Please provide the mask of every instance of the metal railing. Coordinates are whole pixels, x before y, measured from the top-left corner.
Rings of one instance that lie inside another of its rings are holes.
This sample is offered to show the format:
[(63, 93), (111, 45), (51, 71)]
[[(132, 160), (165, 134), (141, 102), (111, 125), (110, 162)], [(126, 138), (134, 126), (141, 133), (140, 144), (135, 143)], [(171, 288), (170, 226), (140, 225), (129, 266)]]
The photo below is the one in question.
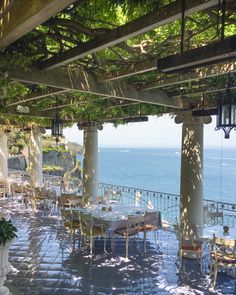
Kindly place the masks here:
[[(143, 189), (104, 183), (99, 183), (99, 191), (100, 195), (104, 195), (110, 192), (110, 194), (114, 194), (119, 191), (122, 195), (121, 202), (132, 205), (139, 205), (160, 210), (162, 214), (162, 218), (165, 222), (171, 226), (179, 221), (179, 216), (180, 196), (175, 194), (166, 193), (147, 190)], [(222, 212), (223, 216), (223, 224), (232, 227), (236, 227), (236, 204), (219, 201), (215, 201), (207, 199), (204, 199), (204, 217), (206, 222), (218, 222), (218, 220), (207, 220), (212, 213), (217, 212)]]

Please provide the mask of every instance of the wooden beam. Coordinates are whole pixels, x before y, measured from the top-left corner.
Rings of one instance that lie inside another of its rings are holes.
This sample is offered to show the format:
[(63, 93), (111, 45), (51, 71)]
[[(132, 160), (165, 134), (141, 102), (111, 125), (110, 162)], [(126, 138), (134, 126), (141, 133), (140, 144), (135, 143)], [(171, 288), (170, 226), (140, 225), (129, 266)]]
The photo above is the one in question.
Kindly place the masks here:
[(131, 102), (124, 101), (124, 102), (108, 106), (107, 109), (117, 108), (120, 107), (124, 107), (137, 104), (140, 104), (140, 102), (131, 101), (133, 102), (129, 101)]
[(141, 86), (140, 85), (140, 89), (144, 91), (145, 90), (156, 89), (169, 86), (181, 84), (191, 81), (204, 79), (216, 76), (225, 75), (231, 72), (232, 73), (236, 72), (236, 62), (230, 62), (228, 63), (223, 63), (207, 67), (197, 69), (186, 73), (182, 73), (171, 77), (165, 76), (162, 78), (158, 78), (156, 81), (147, 83), (145, 85)]
[(184, 52), (158, 59), (157, 64), (157, 70), (164, 73), (175, 73), (188, 70), (193, 69), (197, 67), (201, 67), (226, 61), (229, 61), (236, 58), (236, 35), (229, 38), (221, 41), (211, 43), (205, 46), (200, 47), (189, 50)]
[(166, 106), (176, 108), (182, 108), (183, 106), (181, 99), (177, 99), (177, 100), (169, 98), (167, 94), (160, 90), (154, 90), (139, 92), (136, 88), (121, 81), (112, 81), (101, 83), (97, 82), (97, 81), (93, 75), (87, 72), (74, 69), (75, 70), (69, 70), (65, 68), (52, 69), (54, 70), (42, 71), (32, 69), (28, 71), (20, 70), (14, 70), (8, 73), (10, 79), (15, 80), (22, 82), (36, 84), (43, 84), (48, 86), (71, 90), (75, 90), (86, 93), (92, 93), (96, 95), (100, 95), (122, 99), (127, 99), (133, 101), (143, 102), (153, 104)]
[[(141, 17), (102, 35), (84, 43), (81, 43), (77, 46), (51, 58), (40, 63), (39, 66), (42, 69), (48, 69), (60, 66), (70, 62), (101, 50), (106, 48), (112, 46), (146, 32), (154, 29), (159, 26), (161, 26), (173, 22), (180, 18), (181, 18), (182, 0), (178, 0), (172, 3), (152, 12)], [(218, 4), (218, 0), (187, 0), (185, 7), (185, 16), (186, 16), (199, 11), (210, 8)]]
[[(74, 2), (76, 0), (29, 0), (16, 0), (11, 4), (11, 0), (5, 0), (0, 3), (0, 11), (5, 15), (1, 21), (0, 30), (0, 48), (4, 48), (18, 39), (30, 31), (37, 26), (41, 24)], [(6, 15), (3, 11), (7, 11)], [(9, 4), (11, 6), (9, 9)]]
[(127, 67), (126, 66), (123, 68), (114, 72), (112, 72), (107, 75), (102, 76), (98, 77), (99, 81), (110, 81), (119, 79), (135, 75), (140, 74), (146, 73), (147, 72), (152, 71), (157, 69), (157, 57), (149, 57), (147, 60), (141, 61), (133, 64)]
[(53, 110), (59, 108), (57, 109), (61, 109), (68, 106), (73, 106), (77, 107), (75, 106), (85, 105), (85, 104), (100, 100), (106, 99), (110, 98), (106, 96), (107, 97), (100, 97), (100, 98), (87, 101), (74, 101), (74, 103), (69, 103), (57, 106), (48, 107), (44, 109), (42, 109), (42, 111), (46, 111)]
[[(222, 92), (226, 91), (226, 87), (221, 87), (209, 88), (209, 86), (205, 86), (207, 87), (201, 87), (194, 89), (189, 90), (191, 91), (187, 91), (180, 93), (182, 92), (177, 91), (171, 94), (170, 93), (170, 97), (174, 98), (183, 97), (200, 96), (198, 95), (209, 93), (207, 94), (213, 93)], [(233, 85), (229, 88), (232, 90), (236, 89), (236, 86)]]
[(55, 116), (49, 114), (45, 114), (45, 112), (40, 111), (32, 107), (30, 107), (30, 112), (28, 113), (21, 113), (17, 111), (15, 107), (11, 106), (12, 107), (3, 108), (5, 109), (0, 109), (0, 114), (13, 115), (23, 116), (30, 117), (38, 117), (51, 119)]
[(30, 94), (24, 97), (24, 99), (13, 102), (6, 105), (6, 107), (14, 106), (15, 105), (19, 105), (23, 103), (24, 105), (27, 102), (40, 99), (46, 97), (54, 95), (61, 94), (67, 92), (68, 92), (68, 89), (64, 90), (57, 88), (53, 88), (55, 89), (52, 89), (44, 91), (30, 93)]

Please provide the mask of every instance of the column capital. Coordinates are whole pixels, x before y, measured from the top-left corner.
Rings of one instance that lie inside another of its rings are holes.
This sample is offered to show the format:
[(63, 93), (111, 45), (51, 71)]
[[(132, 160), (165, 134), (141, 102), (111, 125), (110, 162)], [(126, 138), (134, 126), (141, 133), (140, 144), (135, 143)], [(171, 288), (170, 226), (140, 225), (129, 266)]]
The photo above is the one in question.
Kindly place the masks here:
[(200, 117), (194, 116), (192, 115), (192, 111), (188, 111), (186, 112), (181, 112), (176, 115), (175, 119), (175, 123), (178, 124), (184, 123), (186, 125), (197, 126), (205, 124), (207, 124), (211, 123), (212, 119), (211, 116), (204, 116)]
[(97, 130), (102, 130), (103, 128), (103, 127), (102, 123), (92, 122), (86, 122), (82, 123), (77, 123), (77, 126), (79, 130), (88, 129), (91, 131), (94, 130), (94, 131)]

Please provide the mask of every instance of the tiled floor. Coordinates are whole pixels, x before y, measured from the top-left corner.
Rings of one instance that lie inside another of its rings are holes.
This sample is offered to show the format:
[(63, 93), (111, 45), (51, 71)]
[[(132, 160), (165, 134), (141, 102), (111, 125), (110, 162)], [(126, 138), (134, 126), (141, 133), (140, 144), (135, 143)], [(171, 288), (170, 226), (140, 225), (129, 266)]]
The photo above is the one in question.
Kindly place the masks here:
[[(11, 272), (7, 276), (6, 284), (14, 295), (39, 295), (98, 294), (171, 294), (236, 294), (236, 282), (226, 274), (219, 274), (215, 293), (210, 288), (212, 280), (205, 274), (201, 274), (198, 264), (194, 261), (185, 260), (182, 271), (178, 272), (177, 261), (177, 250), (178, 244), (174, 234), (164, 230), (158, 231), (158, 249), (156, 250), (153, 242), (151, 233), (149, 234), (148, 253), (145, 258), (138, 250), (138, 241), (132, 240), (130, 245), (129, 256), (129, 261), (125, 261), (124, 256), (125, 245), (123, 239), (117, 239), (115, 250), (112, 254), (103, 254), (103, 240), (96, 240), (95, 245), (95, 252), (93, 258), (89, 257), (87, 249), (79, 252), (76, 244), (74, 252), (70, 253), (67, 233), (63, 232), (59, 216), (53, 214), (49, 216), (48, 212), (33, 212), (30, 208), (26, 209), (23, 204), (15, 201), (0, 200), (0, 212), (10, 215), (13, 222), (18, 227), (18, 237), (10, 252), (10, 260), (13, 267)], [(206, 255), (204, 261), (204, 269), (207, 270), (208, 260)], [(140, 246), (142, 243), (142, 237), (139, 238)], [(108, 250), (110, 249), (108, 240)]]

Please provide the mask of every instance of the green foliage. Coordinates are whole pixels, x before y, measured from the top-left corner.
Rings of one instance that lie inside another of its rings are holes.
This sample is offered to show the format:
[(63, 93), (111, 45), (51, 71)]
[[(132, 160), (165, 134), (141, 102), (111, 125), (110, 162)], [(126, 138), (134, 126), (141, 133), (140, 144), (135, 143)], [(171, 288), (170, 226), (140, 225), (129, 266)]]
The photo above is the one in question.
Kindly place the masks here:
[(12, 224), (11, 220), (6, 220), (5, 218), (1, 218), (0, 221), (0, 246), (5, 246), (6, 243), (10, 241), (14, 238), (17, 237), (16, 232), (17, 232), (17, 228)]
[(63, 171), (63, 167), (54, 165), (43, 165), (43, 171), (46, 172), (61, 172)]
[[(25, 68), (33, 62), (44, 60), (62, 53), (89, 40), (103, 39), (107, 33), (150, 12), (159, 13), (161, 7), (176, 1), (174, 0), (89, 0), (81, 2), (77, 1), (9, 46), (6, 51), (0, 55), (0, 69), (2, 73), (0, 80), (0, 94), (4, 98), (0, 108), (4, 108), (5, 101), (11, 102), (30, 93), (32, 89), (26, 85), (8, 80), (6, 71), (17, 66)], [(67, 70), (72, 78), (75, 73), (74, 69), (84, 70), (100, 75), (111, 75), (121, 71), (129, 70), (140, 62), (155, 57), (159, 58), (180, 52), (181, 28), (181, 19), (158, 27), (152, 30), (111, 47), (86, 56), (70, 63)], [(114, 124), (123, 124), (122, 117), (133, 117), (141, 115), (160, 115), (167, 111), (165, 107), (141, 103), (141, 109), (139, 105), (123, 106), (116, 106), (117, 99), (108, 98), (99, 100), (99, 97), (88, 93), (79, 94), (76, 91), (59, 96), (59, 103), (64, 106), (60, 110), (60, 117), (69, 125), (73, 122), (88, 122), (93, 121), (104, 122), (113, 120)], [(221, 25), (219, 15), (223, 13), (216, 7), (186, 16), (185, 40), (184, 50), (202, 46), (219, 39)], [(54, 116), (56, 102), (55, 97), (50, 97), (30, 101), (29, 106), (36, 110), (42, 111), (46, 109), (47, 114)], [(166, 78), (162, 74), (154, 71), (123, 79), (127, 83), (137, 87), (149, 81), (155, 81), (159, 78)], [(236, 14), (228, 3), (226, 15), (225, 37), (236, 35)], [(50, 120), (32, 117), (16, 116), (17, 122), (24, 123), (33, 122), (42, 126), (50, 126)], [(190, 90), (196, 86), (194, 81), (188, 84), (183, 85)], [(217, 86), (226, 82), (219, 76)], [(163, 90), (168, 93), (175, 89), (170, 86)], [(209, 78), (209, 84), (214, 85), (214, 81)], [(41, 85), (42, 89), (47, 87)], [(49, 114), (48, 110), (52, 110)]]
[(58, 152), (56, 153), (60, 154), (64, 152), (68, 152), (67, 151), (65, 147), (65, 145), (60, 145), (56, 146), (55, 144), (55, 146), (51, 145), (47, 145), (45, 146), (44, 144), (43, 149), (43, 153), (50, 153), (50, 151), (53, 151), (51, 150)]
[(71, 153), (75, 155), (79, 153), (82, 153), (82, 146), (76, 143), (70, 142), (68, 142), (68, 149)]
[(21, 154), (22, 150), (27, 146), (29, 145), (29, 135), (25, 132), (17, 132), (12, 134), (10, 133), (8, 137), (8, 145), (9, 153), (12, 155), (17, 155)]

